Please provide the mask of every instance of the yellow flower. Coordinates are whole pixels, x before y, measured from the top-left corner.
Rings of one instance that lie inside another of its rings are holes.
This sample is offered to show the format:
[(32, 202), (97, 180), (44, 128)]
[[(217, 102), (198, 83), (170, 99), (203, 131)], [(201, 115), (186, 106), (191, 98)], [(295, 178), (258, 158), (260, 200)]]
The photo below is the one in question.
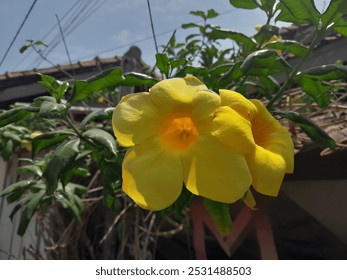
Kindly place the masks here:
[[(157, 210), (163, 209), (171, 205), (179, 197), (184, 182), (188, 190), (195, 194), (220, 202), (231, 203), (243, 197), (251, 185), (251, 177), (245, 157), (239, 153), (242, 148), (232, 149), (220, 143), (216, 137), (212, 135), (212, 124), (215, 110), (220, 107), (221, 101), (220, 96), (208, 90), (206, 86), (196, 78), (191, 77), (170, 79), (159, 82), (147, 92), (136, 93), (125, 96), (114, 110), (112, 121), (114, 133), (121, 146), (130, 147), (126, 153), (123, 163), (122, 170), (123, 181), (122, 185), (123, 191), (131, 197), (138, 205), (146, 209)], [(234, 137), (242, 139), (244, 127), (250, 127), (250, 123), (247, 119), (240, 117), (232, 128)]]
[[(273, 196), (277, 196), (285, 173), (292, 173), (294, 168), (294, 148), (292, 139), (287, 129), (280, 124), (267, 110), (263, 104), (258, 100), (248, 100), (240, 94), (236, 92), (228, 90), (220, 90), (221, 103), (221, 107), (216, 110), (216, 116), (213, 123), (214, 133), (219, 139), (223, 143), (234, 149), (239, 146), (239, 151), (245, 155), (252, 177), (252, 184), (255, 190), (263, 194)], [(242, 139), (242, 145), (235, 139), (233, 126), (235, 122), (239, 122), (240, 116), (250, 121), (250, 127), (243, 127), (244, 135)], [(239, 115), (235, 115), (235, 110)], [(255, 145), (254, 150), (251, 145)]]
[(42, 132), (38, 131), (33, 131), (30, 136), (32, 138), (28, 139), (23, 139), (21, 142), (21, 144), (22, 148), (23, 148), (30, 152), (32, 151), (32, 139), (42, 134)]

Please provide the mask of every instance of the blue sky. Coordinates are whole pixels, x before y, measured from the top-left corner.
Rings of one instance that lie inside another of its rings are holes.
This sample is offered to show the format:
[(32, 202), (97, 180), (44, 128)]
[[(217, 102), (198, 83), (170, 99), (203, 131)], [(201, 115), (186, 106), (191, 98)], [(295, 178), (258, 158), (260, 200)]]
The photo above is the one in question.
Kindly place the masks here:
[[(73, 62), (92, 59), (97, 56), (103, 57), (120, 56), (126, 52), (132, 44), (141, 47), (143, 60), (151, 66), (155, 63), (155, 49), (152, 34), (147, 4), (147, 0), (37, 0), (36, 4), (3, 63), (0, 67), (0, 73), (17, 71), (51, 66), (49, 63), (43, 62), (35, 52), (29, 50), (22, 54), (18, 53), (20, 48), (28, 39), (37, 40), (42, 40), (51, 47), (55, 42), (60, 43), (47, 54), (47, 58), (56, 64), (68, 64), (68, 57), (62, 42), (56, 16), (60, 19), (70, 55)], [(197, 22), (198, 18), (188, 13), (193, 10), (207, 10), (212, 8), (222, 15), (209, 21), (224, 28), (238, 31), (250, 35), (254, 34), (256, 25), (265, 23), (265, 15), (259, 10), (246, 10), (236, 9), (230, 5), (229, 0), (150, 0), (154, 26), (157, 37), (158, 45), (165, 45), (176, 28), (178, 41), (182, 41), (187, 34), (185, 30), (180, 29), (181, 24), (191, 22)], [(1, 60), (26, 14), (34, 1), (30, 0), (0, 0), (0, 60)], [(316, 0), (317, 7), (320, 11), (325, 3), (330, 1)], [(85, 7), (84, 12), (76, 13)]]

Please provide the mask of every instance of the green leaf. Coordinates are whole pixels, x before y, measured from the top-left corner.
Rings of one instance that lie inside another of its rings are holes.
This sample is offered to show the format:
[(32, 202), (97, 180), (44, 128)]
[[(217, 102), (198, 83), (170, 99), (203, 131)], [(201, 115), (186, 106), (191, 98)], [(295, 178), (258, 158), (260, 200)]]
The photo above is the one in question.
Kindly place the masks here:
[(278, 56), (275, 50), (259, 50), (247, 56), (247, 57), (241, 66), (241, 70), (245, 73), (249, 75), (260, 76), (268, 76), (277, 73), (287, 73), (291, 71), (291, 66), (280, 56)]
[(21, 174), (30, 173), (38, 177), (40, 177), (42, 176), (42, 172), (40, 168), (38, 166), (32, 165), (24, 165), (26, 166), (21, 166), (17, 168), (17, 174)]
[(24, 117), (30, 114), (30, 112), (38, 112), (39, 110), (39, 108), (37, 108), (29, 106), (24, 106), (26, 107), (19, 107), (13, 108), (4, 112), (0, 114), (0, 127), (2, 127), (11, 123), (22, 120)]
[(14, 145), (12, 140), (8, 140), (8, 142), (7, 140), (4, 147), (2, 147), (1, 154), (1, 155), (5, 161), (10, 160), (8, 159), (12, 156), (13, 152), (13, 149)]
[(24, 180), (15, 183), (9, 186), (0, 192), (0, 196), (4, 196), (14, 192), (22, 192), (24, 189), (24, 191), (30, 187), (32, 185), (36, 183), (36, 181), (34, 180)]
[(56, 188), (58, 183), (58, 179), (61, 175), (64, 170), (70, 163), (74, 161), (79, 152), (79, 147), (80, 139), (74, 139), (60, 145), (57, 149), (53, 154), (48, 163), (43, 173), (42, 177), (46, 180), (47, 186), (47, 193), (52, 194)]
[(219, 65), (218, 65), (209, 70), (211, 76), (219, 76), (229, 71), (234, 65), (233, 63), (227, 63)]
[(17, 143), (21, 143), (22, 139), (18, 136), (19, 135), (15, 133), (7, 130), (3, 132), (2, 135), (4, 138), (12, 140), (12, 141)]
[(276, 79), (271, 76), (259, 76), (258, 79), (263, 86), (263, 92), (261, 92), (261, 94), (270, 100), (271, 100), (273, 96), (271, 95), (277, 92), (279, 90), (280, 86)]
[(30, 194), (30, 198), (28, 199), (26, 204), (22, 213), (21, 216), (18, 229), (17, 232), (18, 235), (23, 236), (31, 219), (39, 206), (39, 205), (41, 201), (45, 195), (45, 191), (43, 190), (36, 193), (34, 193)]
[(276, 111), (272, 113), (288, 119), (292, 121), (301, 127), (301, 128), (312, 140), (314, 142), (319, 145), (324, 147), (328, 147), (334, 149), (336, 144), (334, 140), (321, 128), (314, 122), (311, 120), (300, 114), (296, 112), (282, 111)]
[(250, 9), (255, 9), (259, 7), (259, 6), (256, 0), (229, 0), (230, 4), (235, 7), (237, 8)]
[(80, 125), (80, 128), (83, 130), (87, 124), (93, 121), (99, 121), (112, 119), (112, 115), (114, 110), (114, 108), (107, 108), (96, 111), (95, 111), (87, 115), (83, 120)]
[(242, 49), (245, 54), (256, 50), (257, 49), (257, 45), (255, 41), (244, 34), (242, 33), (229, 30), (221, 29), (214, 29), (209, 33), (209, 38), (214, 40), (221, 39), (229, 39), (235, 41)]
[(165, 77), (168, 78), (170, 71), (171, 67), (170, 66), (170, 62), (166, 54), (167, 53), (157, 53), (156, 56), (156, 66)]
[(47, 47), (49, 46), (42, 41), (39, 40), (35, 42), (34, 45), (38, 46), (42, 46)]
[(347, 8), (346, 1), (344, 0), (334, 0), (330, 1), (329, 5), (321, 17), (322, 25), (324, 29), (324, 30), (334, 25), (341, 20), (344, 15), (347, 14)]
[(84, 99), (90, 95), (99, 91), (107, 89), (114, 89), (118, 86), (132, 86), (151, 85), (156, 84), (157, 80), (150, 76), (144, 74), (132, 72), (127, 74), (123, 75), (122, 68), (116, 66), (116, 68), (109, 70), (104, 71), (104, 72), (89, 79), (85, 81), (75, 81), (75, 83), (72, 95), (69, 101), (71, 104)]
[(198, 11), (200, 10), (196, 11), (191, 11), (190, 14), (201, 17), (201, 18), (206, 19), (205, 13), (202, 11)]
[(261, 1), (261, 6), (260, 8), (265, 11), (268, 15), (272, 15), (275, 7), (276, 1), (277, 0), (261, 0), (260, 3)]
[(112, 135), (105, 131), (100, 129), (94, 128), (93, 128), (86, 131), (82, 134), (83, 137), (91, 141), (101, 148), (105, 149), (115, 156), (117, 155), (117, 145), (115, 139)]
[(25, 52), (31, 45), (27, 44), (23, 45), (19, 50), (19, 51), (21, 54)]
[[(74, 178), (75, 177), (88, 177), (92, 174), (90, 174), (88, 169), (80, 167), (74, 167), (76, 168), (69, 169), (63, 173), (63, 175), (61, 178), (62, 184), (65, 185), (66, 185), (71, 182)], [(77, 161), (79, 160), (78, 157), (74, 160)], [(77, 164), (77, 166), (79, 165), (81, 164)]]
[(201, 75), (207, 75), (209, 72), (207, 68), (205, 67), (199, 66), (195, 66), (190, 65), (183, 67), (179, 72), (179, 74), (189, 74), (198, 76)]
[(44, 75), (40, 74), (41, 76), (41, 81), (37, 82), (42, 85), (43, 85), (48, 92), (49, 92), (52, 97), (54, 97), (57, 102), (60, 102), (61, 98), (65, 95), (66, 92), (69, 87), (69, 84), (66, 82), (64, 82), (57, 80), (53, 77), (48, 75)]
[(217, 12), (213, 9), (209, 9), (207, 12), (207, 17), (205, 18), (209, 19), (214, 18), (219, 16), (219, 13)]
[(20, 204), (17, 204), (12, 210), (9, 216), (9, 217), (13, 223), (13, 219), (15, 215), (22, 207)]
[(182, 217), (183, 211), (185, 209), (189, 206), (194, 198), (194, 195), (184, 187), (180, 195), (173, 205), (175, 211), (175, 215), (178, 219)]
[(218, 83), (218, 88), (216, 89), (217, 91), (220, 87), (221, 86), (227, 86), (231, 82), (239, 80), (244, 74), (240, 67), (242, 67), (241, 66), (243, 62), (241, 61), (239, 61), (234, 64), (231, 64), (228, 71), (223, 75), (219, 78)]
[(321, 107), (323, 108), (327, 107), (330, 103), (330, 97), (328, 93), (332, 90), (333, 86), (324, 84), (321, 80), (313, 78), (308, 76), (302, 75), (299, 80), (297, 78), (298, 83), (301, 87), (304, 92), (313, 98), (316, 103)]
[(333, 90), (333, 86), (323, 82), (325, 81), (345, 79), (347, 78), (347, 67), (343, 65), (332, 64), (334, 65), (324, 65), (308, 69), (300, 73), (296, 76), (295, 81), (302, 87), (303, 91), (312, 97), (320, 107), (327, 107), (330, 103), (330, 97), (328, 93)]
[(237, 61), (227, 74), (227, 77), (231, 79), (229, 80), (235, 81), (241, 78), (244, 74), (243, 69), (242, 71), (241, 67), (243, 63), (242, 61)]
[(309, 49), (305, 46), (295, 41), (287, 40), (283, 40), (275, 42), (267, 44), (266, 43), (266, 48), (269, 49), (280, 50), (284, 52), (288, 52), (293, 54), (298, 57), (303, 57), (307, 54), (308, 50)]
[(182, 24), (181, 27), (182, 29), (195, 28), (195, 27), (199, 28), (202, 26), (195, 23), (185, 23), (187, 24)]
[(188, 63), (188, 60), (186, 58), (183, 58), (179, 59), (175, 59), (177, 60), (171, 59), (170, 58), (170, 62), (172, 69), (175, 69), (180, 67), (183, 66), (183, 65)]
[(55, 131), (47, 133), (42, 134), (32, 139), (32, 151), (34, 156), (38, 155), (41, 151), (48, 148), (63, 142), (64, 141), (70, 136), (76, 136), (76, 135), (73, 131), (69, 130), (57, 130), (59, 131)]
[(344, 36), (345, 37), (347, 37), (347, 23), (343, 18), (339, 18), (341, 19), (338, 19), (335, 23), (333, 27), (335, 31)]
[(46, 118), (63, 116), (66, 113), (67, 109), (66, 105), (65, 104), (47, 101), (43, 101), (40, 107), (39, 114), (41, 117)]
[(318, 29), (320, 26), (320, 19), (321, 15), (316, 8), (313, 0), (280, 0), (276, 8), (281, 12), (277, 15), (276, 21), (281, 21), (288, 22), (300, 25), (304, 23), (313, 23)]
[(121, 186), (118, 182), (121, 178), (122, 169), (122, 165), (121, 161), (108, 161), (102, 158), (97, 163), (99, 168), (101, 172), (101, 176), (103, 187), (103, 200), (108, 209), (115, 211), (119, 206), (118, 201), (115, 195), (115, 190)]
[(335, 64), (332, 64), (328, 65), (323, 65), (315, 67), (303, 71), (297, 76), (297, 80), (304, 76), (307, 77), (313, 78), (319, 80), (326, 81), (343, 79), (347, 79), (347, 66)]
[(228, 204), (226, 204), (207, 199), (203, 199), (203, 204), (206, 209), (210, 215), (212, 219), (215, 224), (217, 229), (222, 236), (228, 236), (230, 233), (232, 229), (232, 222), (230, 214), (230, 209)]
[(60, 186), (58, 187), (57, 191), (58, 195), (56, 195), (57, 201), (59, 203), (65, 208), (70, 211), (70, 212), (77, 220), (77, 221), (81, 222), (81, 214), (84, 208), (84, 205), (81, 199), (78, 194), (82, 194), (86, 192), (88, 190), (84, 186), (72, 183), (70, 183), (66, 185), (64, 189)]

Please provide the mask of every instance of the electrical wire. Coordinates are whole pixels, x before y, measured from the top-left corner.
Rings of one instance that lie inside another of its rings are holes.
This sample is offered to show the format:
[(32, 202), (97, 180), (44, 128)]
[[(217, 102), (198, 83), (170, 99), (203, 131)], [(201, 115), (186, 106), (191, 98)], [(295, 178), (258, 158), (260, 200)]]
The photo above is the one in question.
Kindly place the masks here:
[[(70, 21), (65, 22), (65, 23), (62, 29), (63, 29), (64, 34), (66, 38), (67, 37), (73, 32), (81, 25), (94, 13), (103, 5), (105, 4), (107, 0), (102, 1), (104, 2), (98, 1), (94, 2), (90, 1), (83, 6)], [(61, 38), (59, 34), (55, 36), (55, 37), (52, 41), (52, 43), (48, 44), (49, 46), (43, 53), (43, 54), (46, 58), (61, 42)], [(40, 62), (35, 66), (37, 67), (42, 63), (41, 59)]]
[[(80, 57), (76, 59), (72, 61), (75, 62), (93, 57), (100, 55), (118, 50), (127, 47), (144, 42), (144, 41), (153, 40), (153, 35), (150, 35), (150, 36), (128, 43), (112, 48), (103, 50), (96, 53), (91, 54), (87, 56)], [(156, 34), (156, 37), (161, 37), (168, 34), (174, 34), (172, 33), (178, 30), (183, 29), (182, 27), (177, 27), (177, 28), (165, 31), (161, 33)], [(229, 10), (219, 14), (219, 16), (222, 16), (236, 11), (239, 9), (232, 9), (230, 10)], [(196, 24), (203, 22), (203, 20), (199, 20), (199, 21), (192, 22)]]
[(8, 54), (13, 45), (19, 34), (25, 23), (34, 7), (37, 1), (38, 0), (34, 0), (34, 1), (28, 11), (25, 17), (16, 33), (9, 46), (1, 60), (0, 65), (1, 66)]
[[(11, 72), (15, 70), (29, 58), (34, 51), (31, 47), (25, 54), (23, 58), (11, 69)], [(47, 37), (49, 37), (49, 34), (50, 36), (56, 27), (57, 29), (58, 23), (55, 23), (45, 34), (39, 41), (46, 42)], [(83, 0), (77, 0), (67, 11), (61, 18), (61, 20), (63, 20), (74, 10), (78, 3), (79, 3)]]

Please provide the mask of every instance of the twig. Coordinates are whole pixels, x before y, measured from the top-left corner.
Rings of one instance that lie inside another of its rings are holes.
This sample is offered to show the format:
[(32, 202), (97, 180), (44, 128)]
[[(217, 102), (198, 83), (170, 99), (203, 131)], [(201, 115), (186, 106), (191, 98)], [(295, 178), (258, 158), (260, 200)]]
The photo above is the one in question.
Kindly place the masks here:
[(128, 209), (134, 205), (135, 204), (131, 203), (125, 207), (116, 217), (112, 224), (109, 228), (107, 232), (102, 238), (99, 242), (100, 245), (106, 240), (112, 231), (114, 227), (118, 222), (123, 215), (125, 214)]
[(150, 2), (151, 1), (147, 0), (148, 9), (150, 18), (152, 32), (155, 46), (156, 53), (159, 53), (156, 37), (154, 29), (154, 26), (152, 16)]
[(148, 227), (148, 231), (145, 238), (143, 248), (143, 259), (146, 259), (146, 253), (150, 237), (150, 233), (155, 221), (156, 216), (155, 213), (152, 213), (151, 219)]

